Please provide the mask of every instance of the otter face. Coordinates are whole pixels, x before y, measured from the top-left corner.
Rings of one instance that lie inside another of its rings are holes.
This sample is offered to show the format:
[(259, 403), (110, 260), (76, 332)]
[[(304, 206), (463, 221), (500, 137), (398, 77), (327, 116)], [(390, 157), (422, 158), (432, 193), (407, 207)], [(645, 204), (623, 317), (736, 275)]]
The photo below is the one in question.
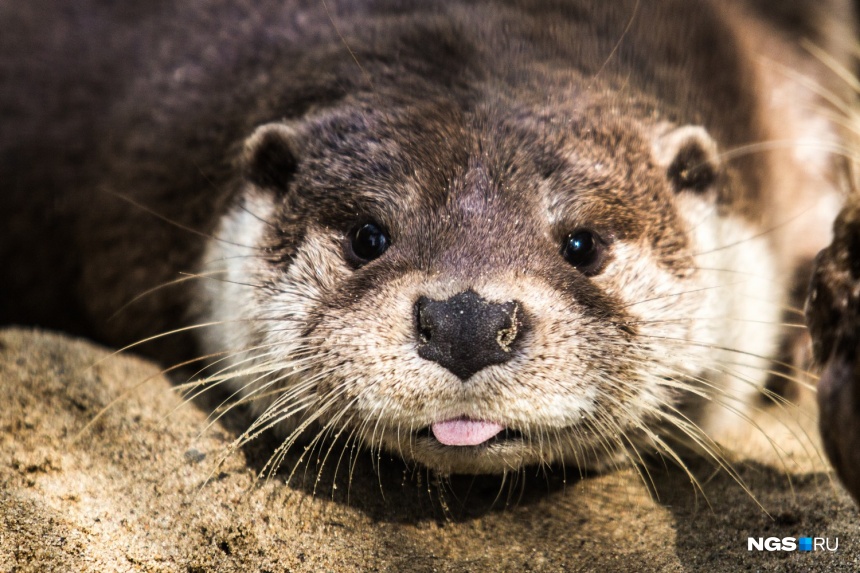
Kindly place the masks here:
[(667, 429), (708, 450), (708, 416), (693, 419), (681, 404), (695, 397), (734, 409), (760, 382), (763, 358), (773, 350), (779, 306), (763, 302), (773, 273), (764, 262), (766, 245), (742, 218), (728, 215), (726, 187), (737, 182), (718, 164), (714, 143), (702, 128), (620, 123), (596, 110), (555, 116), (509, 105), (468, 111), (433, 101), (380, 111), (358, 105), (297, 122), (263, 125), (247, 140), (243, 154), (244, 190), (241, 202), (226, 216), (206, 258), (205, 319), (223, 322), (204, 338), (208, 352), (229, 352), (229, 366), (213, 378), (228, 379), (259, 414), (248, 433), (275, 425), (292, 442), (298, 435), (339, 436), (392, 452), (443, 473), (498, 473), (533, 464), (565, 463), (597, 469), (642, 446), (672, 453), (665, 437)]

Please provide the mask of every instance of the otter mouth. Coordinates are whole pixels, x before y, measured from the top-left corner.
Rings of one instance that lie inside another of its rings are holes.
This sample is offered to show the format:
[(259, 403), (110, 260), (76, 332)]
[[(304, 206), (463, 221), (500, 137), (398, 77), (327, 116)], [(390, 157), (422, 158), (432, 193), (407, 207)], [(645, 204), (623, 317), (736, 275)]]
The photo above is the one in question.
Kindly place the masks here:
[(484, 447), (494, 444), (516, 440), (523, 440), (523, 435), (519, 431), (510, 429), (496, 422), (483, 420), (477, 420), (461, 417), (434, 423), (416, 432), (416, 437), (423, 438), (435, 443), (450, 447)]

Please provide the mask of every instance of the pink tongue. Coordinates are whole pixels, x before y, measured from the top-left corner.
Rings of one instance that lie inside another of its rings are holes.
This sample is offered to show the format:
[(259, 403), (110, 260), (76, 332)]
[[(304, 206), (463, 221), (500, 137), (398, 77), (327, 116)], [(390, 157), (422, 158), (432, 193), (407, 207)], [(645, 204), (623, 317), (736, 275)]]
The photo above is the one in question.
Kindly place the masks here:
[(497, 423), (485, 421), (476, 421), (460, 418), (434, 423), (431, 427), (433, 434), (440, 443), (450, 446), (473, 446), (481, 444), (492, 438), (502, 431), (505, 427)]

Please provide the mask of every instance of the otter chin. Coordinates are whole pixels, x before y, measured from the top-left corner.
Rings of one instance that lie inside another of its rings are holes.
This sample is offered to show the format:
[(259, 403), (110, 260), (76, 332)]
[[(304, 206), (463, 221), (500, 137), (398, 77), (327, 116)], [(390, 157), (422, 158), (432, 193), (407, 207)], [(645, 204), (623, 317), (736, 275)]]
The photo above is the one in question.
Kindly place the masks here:
[(251, 413), (240, 443), (272, 429), (284, 442), (273, 458), (301, 441), (307, 447), (337, 439), (390, 453), (440, 473), (506, 473), (532, 465), (565, 464), (588, 470), (641, 459), (644, 451), (679, 461), (682, 448), (722, 461), (719, 435), (757, 407), (792, 335), (785, 316), (797, 272), (827, 242), (829, 224), (848, 185), (847, 166), (834, 152), (846, 146), (833, 98), (849, 91), (834, 72), (800, 45), (803, 37), (826, 49), (831, 63), (852, 61), (844, 25), (854, 16), (851, 2), (793, 3), (773, 18), (758, 2), (541, 0), (485, 2), (208, 2), (146, 7), (146, 26), (127, 8), (88, 0), (47, 17), (15, 20), (8, 45), (32, 56), (0, 60), (22, 82), (0, 93), (4, 117), (2, 179), (12, 186), (0, 199), (5, 235), (0, 264), (21, 270), (0, 286), (0, 319), (64, 327), (116, 346), (131, 344), (170, 365), (204, 357), (201, 386), (223, 388)]

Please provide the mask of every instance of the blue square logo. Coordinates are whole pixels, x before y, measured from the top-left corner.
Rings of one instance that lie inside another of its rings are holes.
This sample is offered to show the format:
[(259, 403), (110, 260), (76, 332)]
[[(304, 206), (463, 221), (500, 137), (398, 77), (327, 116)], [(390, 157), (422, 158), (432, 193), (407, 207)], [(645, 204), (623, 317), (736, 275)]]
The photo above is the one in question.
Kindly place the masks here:
[(808, 537), (801, 537), (798, 544), (799, 546), (799, 551), (809, 552), (812, 551), (813, 546), (812, 543), (812, 538)]

